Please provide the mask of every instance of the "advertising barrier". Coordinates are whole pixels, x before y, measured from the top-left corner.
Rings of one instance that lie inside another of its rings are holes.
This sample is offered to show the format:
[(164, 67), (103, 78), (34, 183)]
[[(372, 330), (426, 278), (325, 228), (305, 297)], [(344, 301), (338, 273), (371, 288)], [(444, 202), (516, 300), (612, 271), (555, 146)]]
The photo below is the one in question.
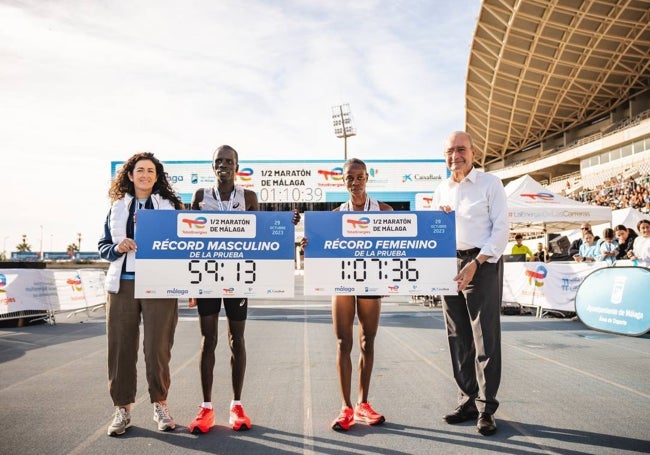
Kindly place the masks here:
[(578, 288), (575, 301), (576, 312), (581, 321), (588, 327), (595, 330), (611, 333), (634, 336), (640, 336), (650, 331), (650, 309), (647, 292), (650, 288), (650, 269), (643, 267), (609, 267), (594, 271), (587, 276)]
[(574, 262), (552, 262), (548, 263), (538, 262), (511, 262), (504, 264), (503, 302), (514, 303), (524, 306), (567, 312), (575, 312), (575, 296), (578, 288), (586, 276), (593, 271), (606, 266), (605, 262), (578, 263)]
[(59, 270), (37, 269), (0, 269), (0, 318), (7, 318), (22, 311), (40, 311), (54, 313), (76, 311), (98, 306), (105, 303), (105, 272), (100, 269), (81, 269)]

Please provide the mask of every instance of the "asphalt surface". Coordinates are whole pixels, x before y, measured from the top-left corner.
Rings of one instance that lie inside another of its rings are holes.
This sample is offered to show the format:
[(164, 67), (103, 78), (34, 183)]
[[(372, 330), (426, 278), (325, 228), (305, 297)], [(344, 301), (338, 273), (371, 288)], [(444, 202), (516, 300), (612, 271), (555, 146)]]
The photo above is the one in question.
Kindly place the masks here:
[[(217, 423), (208, 434), (194, 435), (187, 430), (201, 400), (198, 372), (199, 333), (196, 312), (182, 305), (172, 360), (172, 387), (167, 401), (178, 426), (174, 432), (159, 432), (153, 420), (144, 375), (144, 360), (140, 353), (138, 395), (132, 414), (132, 427), (121, 437), (107, 437), (106, 429), (111, 420), (112, 406), (106, 383), (106, 342), (103, 310), (71, 316), (57, 315), (55, 324), (0, 329), (0, 452), (4, 454), (210, 453), (265, 454), (323, 453), (422, 454), (440, 453), (571, 454), (650, 453), (650, 337), (626, 337), (589, 331), (581, 322), (564, 319), (537, 319), (532, 316), (502, 316), (503, 377), (499, 395), (501, 405), (496, 415), (499, 432), (488, 438), (477, 433), (473, 422), (448, 426), (440, 417), (454, 408), (456, 396), (441, 310), (394, 297), (384, 300), (370, 395), (371, 404), (386, 416), (386, 424), (373, 427), (357, 424), (347, 433), (336, 433), (328, 427), (340, 408), (335, 366), (335, 345), (328, 300), (297, 298), (290, 301), (251, 301), (246, 333), (248, 364), (242, 402), (254, 425), (248, 432), (233, 432), (227, 425), (231, 389), (225, 320), (221, 320), (213, 396)], [(358, 347), (352, 360), (356, 364)]]

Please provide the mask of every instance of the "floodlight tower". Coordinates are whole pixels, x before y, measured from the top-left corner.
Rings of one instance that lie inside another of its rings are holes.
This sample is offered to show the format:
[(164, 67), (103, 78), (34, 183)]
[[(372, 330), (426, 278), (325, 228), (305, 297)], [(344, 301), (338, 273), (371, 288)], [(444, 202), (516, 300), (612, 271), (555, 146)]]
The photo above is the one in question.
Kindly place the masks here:
[(335, 135), (339, 138), (344, 138), (344, 159), (347, 160), (347, 138), (356, 135), (356, 129), (353, 124), (349, 104), (347, 103), (342, 105), (332, 106), (332, 116)]

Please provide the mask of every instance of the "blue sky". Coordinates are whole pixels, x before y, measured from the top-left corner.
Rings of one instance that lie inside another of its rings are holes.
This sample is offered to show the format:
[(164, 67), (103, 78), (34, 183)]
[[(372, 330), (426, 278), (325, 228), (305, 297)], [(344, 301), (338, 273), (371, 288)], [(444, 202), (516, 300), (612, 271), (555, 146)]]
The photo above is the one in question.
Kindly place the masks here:
[(59, 251), (82, 235), (82, 251), (94, 250), (109, 206), (110, 161), (124, 160), (137, 151), (152, 151), (162, 160), (207, 160), (219, 144), (230, 144), (240, 152), (240, 159), (342, 159), (344, 142), (333, 134), (331, 106), (349, 102), (358, 135), (348, 139), (348, 155), (366, 159), (404, 159), (441, 158), (441, 145), (448, 132), (464, 128), (465, 79), (471, 42), (480, 6), (480, 0), (439, 1), (250, 1), (168, 1), (0, 0), (0, 129), (2, 206), (0, 224), (3, 247), (12, 252), (24, 233), (34, 250)]

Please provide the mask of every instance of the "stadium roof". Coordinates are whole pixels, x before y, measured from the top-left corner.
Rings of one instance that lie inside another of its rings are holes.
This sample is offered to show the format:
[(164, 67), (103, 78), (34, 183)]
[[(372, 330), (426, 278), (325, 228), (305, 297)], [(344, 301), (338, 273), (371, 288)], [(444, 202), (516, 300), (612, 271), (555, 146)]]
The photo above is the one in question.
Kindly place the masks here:
[(645, 0), (483, 0), (469, 59), (466, 92), (466, 126), (478, 149), (476, 160), (483, 167), (538, 143), (544, 139), (603, 116), (635, 95), (650, 88), (650, 2)]

